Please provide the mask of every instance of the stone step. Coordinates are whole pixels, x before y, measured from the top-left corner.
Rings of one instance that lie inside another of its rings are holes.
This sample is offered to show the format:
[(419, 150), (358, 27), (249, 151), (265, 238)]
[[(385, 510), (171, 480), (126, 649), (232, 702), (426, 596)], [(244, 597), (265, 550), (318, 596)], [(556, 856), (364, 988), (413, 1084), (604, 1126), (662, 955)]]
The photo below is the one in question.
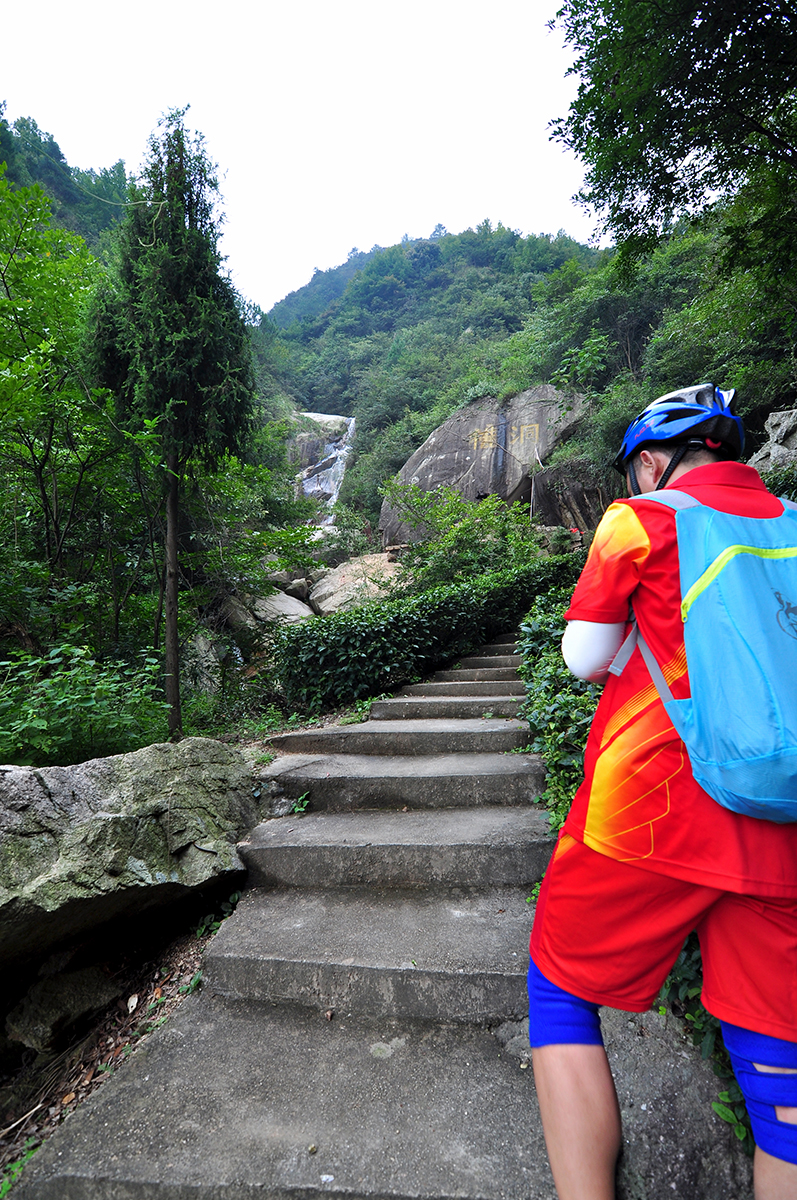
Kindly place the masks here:
[(504, 656), (508, 654), (517, 654), (517, 642), (516, 638), (510, 638), (505, 641), (496, 641), (480, 647), (476, 653), (481, 656)]
[(523, 703), (523, 697), (493, 697), (401, 697), (373, 702), (370, 715), (372, 720), (447, 719), (472, 719), (482, 717), (486, 719), (501, 717), (513, 718), (517, 716)]
[(466, 807), (488, 804), (531, 804), (544, 789), (544, 769), (539, 758), (530, 754), (477, 753), (417, 756), (331, 754), (327, 755), (293, 754), (280, 757), (262, 773), (261, 779), (276, 782), (288, 798), (298, 799), (305, 796), (312, 810), (345, 811), (364, 808), (407, 807), (411, 808)]
[(338, 1011), (331, 1021), (308, 1009), (265, 1008), (213, 998), (207, 991), (186, 1001), (177, 1015), (60, 1127), (32, 1159), (13, 1194), (21, 1200), (293, 1200), (333, 1194), (351, 1200), (554, 1200), (555, 1194), (546, 1159), (532, 1077), (489, 1031), (460, 1025), (438, 1027), (386, 1020), (375, 1025)]
[(501, 752), (526, 745), (528, 741), (527, 722), (502, 718), (488, 719), (472, 718), (463, 720), (371, 720), (348, 726), (331, 726), (275, 736), (269, 739), (269, 744), (277, 750), (298, 753), (314, 753), (393, 754), (409, 756), (449, 753)]
[(407, 812), (326, 813), (262, 822), (237, 848), (248, 869), (248, 886), (257, 887), (377, 886), (382, 887), (469, 887), (529, 886), (542, 877), (554, 845), (547, 815), (529, 808), (490, 808)]
[(527, 950), (533, 915), (528, 888), (456, 889), (437, 890), (323, 887), (318, 889), (249, 890), (206, 951), (204, 975), (210, 989), (229, 998), (267, 1004), (289, 1003), (316, 1009), (386, 1019), (490, 1023), (522, 1018), (529, 1009), (526, 991)]
[(432, 677), (434, 681), (447, 681), (470, 680), (478, 681), (509, 680), (515, 681), (519, 678), (515, 667), (502, 668), (479, 668), (475, 669), (461, 668), (444, 671), (437, 671)]
[(518, 654), (486, 656), (480, 652), (477, 655), (461, 659), (457, 665), (462, 668), (469, 669), (509, 667), (517, 669), (521, 665), (522, 656)]
[[(508, 1022), (496, 1032), (461, 1024), (434, 1025), (392, 1020), (369, 1022), (341, 1010), (330, 1019), (313, 1009), (262, 1006), (222, 1000), (207, 989), (194, 996), (53, 1133), (33, 1157), (13, 1190), (14, 1200), (314, 1200), (330, 1194), (350, 1200), (556, 1200), (544, 1144), (523, 1025)], [(602, 1010), (602, 1025), (622, 1111), (624, 1147), (617, 1195), (655, 1200), (744, 1200), (752, 1195), (750, 1163), (728, 1128), (711, 1110), (719, 1085), (708, 1063), (685, 1041), (677, 1020), (657, 1013), (632, 1014)]]
[(521, 681), (505, 680), (477, 682), (467, 680), (442, 682), (434, 681), (404, 686), (398, 696), (439, 696), (443, 697), (458, 696), (524, 696), (526, 691), (525, 686)]

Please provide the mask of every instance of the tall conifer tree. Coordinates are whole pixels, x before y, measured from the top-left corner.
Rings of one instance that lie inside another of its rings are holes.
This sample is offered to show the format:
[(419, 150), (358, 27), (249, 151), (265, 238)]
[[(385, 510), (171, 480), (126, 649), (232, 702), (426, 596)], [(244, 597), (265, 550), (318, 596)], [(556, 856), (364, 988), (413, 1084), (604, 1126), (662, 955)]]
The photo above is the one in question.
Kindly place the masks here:
[(239, 452), (246, 438), (252, 413), (254, 388), (250, 345), (231, 282), (223, 270), (219, 247), (218, 184), (201, 135), (189, 135), (184, 124), (185, 110), (172, 110), (163, 119), (149, 140), (147, 162), (131, 196), (132, 203), (119, 229), (115, 265), (96, 307), (95, 354), (98, 382), (112, 389), (117, 397), (121, 422), (130, 429), (141, 429), (147, 421), (157, 421), (166, 494), (166, 575), (164, 627), (166, 694), (170, 706), (169, 727), (173, 738), (181, 735), (178, 638), (179, 524), (180, 485), (189, 462), (196, 459), (212, 467), (226, 451)]

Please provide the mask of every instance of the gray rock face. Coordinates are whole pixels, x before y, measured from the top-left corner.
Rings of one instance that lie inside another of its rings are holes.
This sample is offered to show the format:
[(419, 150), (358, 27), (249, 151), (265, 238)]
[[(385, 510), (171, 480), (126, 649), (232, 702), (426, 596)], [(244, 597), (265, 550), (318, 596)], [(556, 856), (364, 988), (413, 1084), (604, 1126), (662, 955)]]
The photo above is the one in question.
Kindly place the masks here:
[[(520, 393), (507, 402), (488, 399), (481, 400), (454, 414), (430, 436), (401, 469), (398, 477), (404, 484), (416, 484), (427, 492), (442, 485), (454, 488), (472, 501), (495, 493), (510, 502), (527, 497), (530, 491), (530, 470), (550, 454), (556, 444), (571, 433), (584, 410), (581, 397), (566, 397), (550, 385), (541, 385)], [(379, 519), (384, 545), (409, 541), (412, 534), (385, 501)]]
[(258, 820), (259, 812), (246, 762), (236, 750), (209, 739), (189, 738), (176, 745), (160, 744), (132, 753), (66, 767), (33, 768), (10, 766), (0, 768), (0, 962), (38, 957), (69, 938), (115, 918), (171, 902), (243, 868), (234, 842)]
[(398, 572), (398, 565), (382, 552), (360, 556), (349, 560), (340, 566), (326, 572), (313, 587), (309, 595), (309, 602), (315, 612), (323, 614), (357, 606), (367, 600), (384, 595), (384, 584), (390, 581)]
[(616, 492), (608, 494), (601, 485), (589, 463), (583, 460), (577, 460), (541, 470), (533, 478), (533, 512), (543, 526), (562, 526), (566, 528), (576, 528), (582, 531), (595, 529), (609, 503), (618, 495), (622, 494), (622, 482), (618, 474)]
[(120, 988), (99, 967), (91, 966), (38, 981), (30, 990), (24, 999), (6, 1018), (6, 1030), (12, 1039), (38, 1051), (42, 1051), (51, 1046), (62, 1028), (87, 1015), (99, 1012), (120, 995)]
[(748, 461), (750, 465), (763, 472), (776, 468), (797, 465), (797, 409), (773, 413), (766, 419), (765, 426), (769, 441)]

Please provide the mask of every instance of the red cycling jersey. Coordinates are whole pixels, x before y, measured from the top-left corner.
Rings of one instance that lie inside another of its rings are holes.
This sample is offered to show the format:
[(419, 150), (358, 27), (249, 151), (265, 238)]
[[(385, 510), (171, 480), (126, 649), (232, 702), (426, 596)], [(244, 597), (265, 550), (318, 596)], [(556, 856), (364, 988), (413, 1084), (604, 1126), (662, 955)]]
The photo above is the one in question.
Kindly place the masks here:
[[(585, 779), (577, 793), (563, 832), (606, 856), (671, 877), (727, 891), (773, 897), (797, 897), (797, 823), (781, 825), (732, 813), (718, 805), (694, 780), (686, 750), (668, 717), (637, 648), (620, 677), (609, 677), (590, 731), (585, 756)], [(676, 699), (690, 695), (680, 611), (679, 570), (674, 511), (656, 503), (616, 501), (609, 507), (595, 535), (590, 553), (566, 615), (567, 619), (611, 623), (627, 620), (631, 601), (637, 621)], [(764, 486), (756, 471), (742, 464), (722, 462), (695, 468), (670, 485), (721, 511), (762, 518), (780, 515), (783, 506)]]

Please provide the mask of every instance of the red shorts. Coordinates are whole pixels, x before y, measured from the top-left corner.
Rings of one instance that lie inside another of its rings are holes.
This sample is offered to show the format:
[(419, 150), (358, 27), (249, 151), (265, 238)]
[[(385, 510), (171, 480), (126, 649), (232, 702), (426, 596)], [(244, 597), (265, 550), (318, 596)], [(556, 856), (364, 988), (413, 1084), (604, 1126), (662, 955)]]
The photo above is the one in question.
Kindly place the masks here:
[(565, 835), (560, 840), (542, 885), (530, 943), (531, 957), (545, 976), (559, 987), (585, 1000), (627, 1011), (646, 1011), (652, 1005), (688, 934), (695, 929), (700, 940), (704, 968), (703, 1005), (717, 1018), (766, 1035), (797, 1042), (797, 900), (745, 896), (681, 881), (612, 859)]

